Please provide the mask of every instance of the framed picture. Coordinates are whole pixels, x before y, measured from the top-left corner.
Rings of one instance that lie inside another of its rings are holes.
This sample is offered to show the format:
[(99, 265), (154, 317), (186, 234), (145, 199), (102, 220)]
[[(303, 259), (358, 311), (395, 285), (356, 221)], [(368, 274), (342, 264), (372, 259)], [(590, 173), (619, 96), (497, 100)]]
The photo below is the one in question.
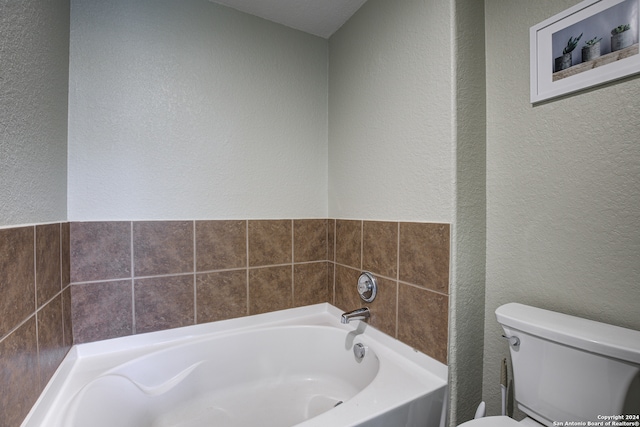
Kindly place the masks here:
[(535, 103), (628, 76), (640, 72), (640, 58), (638, 44), (639, 5), (640, 0), (586, 0), (530, 28), (531, 103)]

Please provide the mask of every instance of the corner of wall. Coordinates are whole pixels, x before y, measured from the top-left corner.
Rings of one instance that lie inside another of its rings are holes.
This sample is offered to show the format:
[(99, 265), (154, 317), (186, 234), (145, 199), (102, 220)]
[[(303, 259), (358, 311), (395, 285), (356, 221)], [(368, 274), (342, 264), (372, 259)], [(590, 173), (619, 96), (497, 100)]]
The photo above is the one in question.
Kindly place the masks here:
[(450, 402), (449, 423), (453, 426), (472, 419), (478, 404), (482, 399), (485, 294), (486, 184), (486, 122), (484, 17), (484, 3), (471, 0), (454, 0), (452, 21), (453, 59), (454, 86), (452, 90), (454, 118), (455, 208), (452, 235), (452, 269), (449, 354), (450, 360)]
[(71, 304), (69, 281), (69, 223), (51, 223), (0, 229), (0, 281), (3, 285), (0, 300), (0, 367), (0, 387), (4, 395), (0, 402), (1, 425), (16, 426), (21, 423), (72, 345)]

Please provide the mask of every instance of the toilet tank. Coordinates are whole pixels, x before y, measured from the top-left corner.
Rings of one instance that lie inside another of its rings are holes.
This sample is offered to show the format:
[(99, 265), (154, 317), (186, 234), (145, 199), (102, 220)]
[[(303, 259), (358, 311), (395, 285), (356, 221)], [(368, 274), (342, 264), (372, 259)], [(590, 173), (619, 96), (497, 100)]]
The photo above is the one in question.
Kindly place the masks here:
[[(568, 422), (606, 422), (611, 420), (636, 422), (640, 413), (640, 331), (628, 329), (515, 303), (510, 303), (499, 307), (496, 311), (497, 320), (502, 326), (507, 337), (518, 337), (520, 345), (509, 345), (514, 375), (515, 399), (520, 409), (528, 415), (544, 425), (550, 426)], [(613, 416), (623, 416), (623, 418), (604, 418)]]

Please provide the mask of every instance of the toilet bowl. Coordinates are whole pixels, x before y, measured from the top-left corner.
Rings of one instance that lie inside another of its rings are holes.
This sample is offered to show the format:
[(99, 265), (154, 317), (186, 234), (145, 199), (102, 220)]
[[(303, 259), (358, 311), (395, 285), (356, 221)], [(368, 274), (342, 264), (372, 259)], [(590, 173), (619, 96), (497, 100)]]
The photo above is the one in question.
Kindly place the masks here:
[(459, 427), (530, 427), (553, 426), (563, 422), (598, 422), (603, 415), (631, 415), (640, 414), (640, 331), (615, 326), (515, 303), (508, 303), (496, 309), (496, 317), (504, 331), (504, 336), (508, 341), (513, 370), (515, 389), (514, 399), (518, 407), (528, 417), (519, 422), (506, 416), (483, 417), (466, 422)]

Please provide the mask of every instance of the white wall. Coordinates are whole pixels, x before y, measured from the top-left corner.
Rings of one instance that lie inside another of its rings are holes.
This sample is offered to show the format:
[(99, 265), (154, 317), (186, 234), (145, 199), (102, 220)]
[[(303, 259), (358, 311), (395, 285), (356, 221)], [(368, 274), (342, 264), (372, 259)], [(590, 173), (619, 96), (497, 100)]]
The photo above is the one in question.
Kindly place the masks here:
[(72, 0), (71, 7), (71, 28), (69, 113), (69, 189), (68, 204), (70, 220), (269, 218), (327, 217), (327, 41), (202, 0), (145, 0), (127, 1)]
[(69, 4), (67, 0), (46, 1), (25, 0), (21, 1), (4, 1), (0, 3), (0, 219), (0, 226), (59, 221), (66, 220), (66, 193), (67, 109), (69, 38)]
[(487, 122), (487, 251), (484, 384), (483, 396), (489, 403), (489, 413), (499, 413), (500, 360), (509, 354), (493, 312), (500, 304), (515, 301), (639, 330), (640, 272), (640, 132), (640, 79), (636, 76), (623, 81), (558, 99), (532, 107), (529, 101), (529, 27), (575, 4), (577, 0), (531, 2), (527, 0), (486, 0)]
[(450, 2), (409, 0), (401, 2), (369, 0), (329, 41), (329, 216), (341, 218), (451, 222), (453, 207), (452, 91)]

